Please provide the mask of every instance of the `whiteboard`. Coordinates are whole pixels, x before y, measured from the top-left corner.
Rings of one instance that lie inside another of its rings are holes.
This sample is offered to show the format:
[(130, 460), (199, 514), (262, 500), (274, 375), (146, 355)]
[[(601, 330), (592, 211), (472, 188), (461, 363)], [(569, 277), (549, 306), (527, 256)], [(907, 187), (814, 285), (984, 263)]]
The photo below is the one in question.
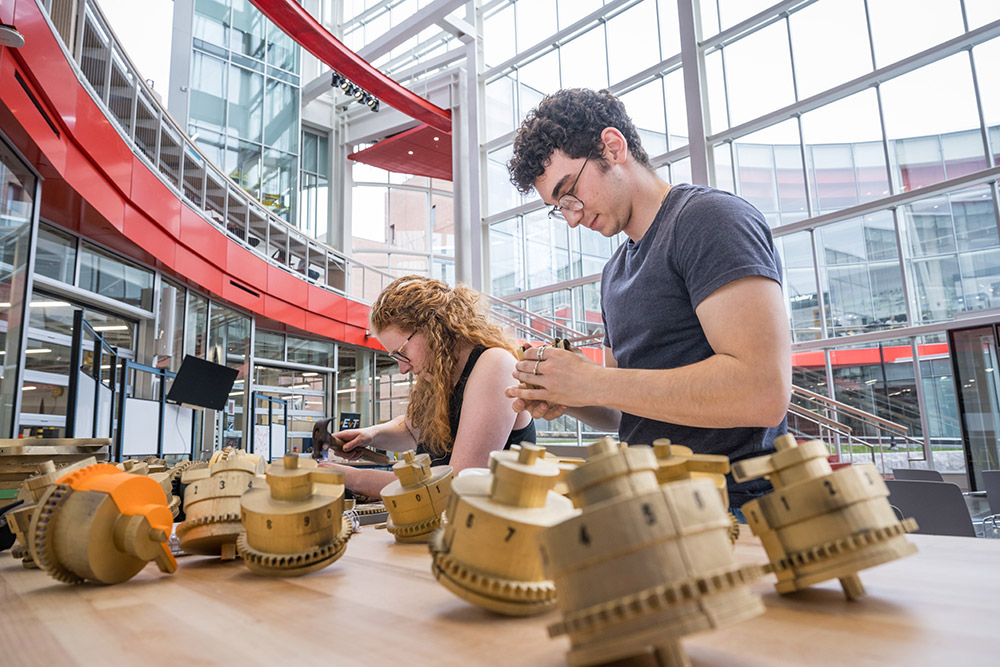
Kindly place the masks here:
[[(125, 417), (122, 438), (122, 456), (156, 455), (157, 451), (157, 443), (160, 405), (159, 401), (127, 397), (125, 407)], [(193, 409), (166, 403), (164, 407), (164, 427), (163, 454), (189, 454), (192, 448), (192, 435)]]
[[(262, 455), (267, 456), (269, 462), (281, 458), (285, 455), (286, 437), (286, 427), (282, 424), (274, 424), (269, 427), (268, 425), (254, 425), (254, 447), (253, 452)], [(271, 438), (270, 445), (270, 451), (268, 450), (269, 440), (269, 433)]]
[(111, 389), (102, 384), (98, 384), (99, 390), (99, 398), (97, 428), (96, 434), (92, 431), (94, 422), (94, 391), (95, 381), (92, 376), (82, 371), (78, 371), (74, 427), (74, 437), (79, 438), (101, 437), (106, 438), (111, 437), (111, 413), (113, 396)]

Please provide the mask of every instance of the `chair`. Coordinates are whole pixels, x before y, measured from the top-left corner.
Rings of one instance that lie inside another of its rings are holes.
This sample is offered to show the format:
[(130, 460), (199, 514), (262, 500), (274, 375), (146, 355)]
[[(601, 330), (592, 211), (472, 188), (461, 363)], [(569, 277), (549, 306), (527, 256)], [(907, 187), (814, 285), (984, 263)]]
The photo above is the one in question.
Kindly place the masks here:
[(939, 471), (933, 470), (902, 468), (893, 468), (893, 475), (896, 480), (915, 481), (929, 481), (944, 482), (943, 478)]
[(993, 527), (993, 532), (996, 533), (998, 524), (997, 522), (1000, 517), (1000, 470), (987, 470), (982, 473), (984, 489), (986, 493), (990, 515), (983, 518), (984, 534), (987, 521), (991, 522)]
[(959, 487), (953, 483), (925, 481), (887, 480), (886, 484), (890, 492), (889, 503), (905, 517), (913, 517), (917, 522), (919, 527), (916, 533), (925, 534), (975, 537), (975, 530), (966, 503)]

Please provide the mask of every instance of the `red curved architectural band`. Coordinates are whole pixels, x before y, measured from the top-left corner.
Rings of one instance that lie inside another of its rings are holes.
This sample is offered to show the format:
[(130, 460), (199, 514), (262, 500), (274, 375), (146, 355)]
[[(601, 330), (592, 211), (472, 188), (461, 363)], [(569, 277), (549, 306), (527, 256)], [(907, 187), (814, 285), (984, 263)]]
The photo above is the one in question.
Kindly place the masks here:
[(441, 131), (450, 132), (452, 125), (450, 112), (437, 106), (395, 82), (349, 49), (330, 33), (298, 4), (292, 0), (251, 0), (252, 4), (296, 42), (326, 64), (390, 106), (409, 116)]

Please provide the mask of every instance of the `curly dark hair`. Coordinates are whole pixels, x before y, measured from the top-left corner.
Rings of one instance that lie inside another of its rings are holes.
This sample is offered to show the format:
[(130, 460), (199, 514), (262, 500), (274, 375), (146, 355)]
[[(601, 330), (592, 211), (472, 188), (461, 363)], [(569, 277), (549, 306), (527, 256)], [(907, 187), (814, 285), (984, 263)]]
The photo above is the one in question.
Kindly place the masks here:
[[(554, 150), (559, 149), (573, 159), (600, 155), (602, 143), (601, 132), (609, 126), (618, 129), (626, 139), (629, 151), (638, 163), (651, 170), (652, 166), (642, 145), (637, 131), (622, 102), (607, 90), (594, 91), (589, 89), (575, 88), (561, 90), (544, 98), (527, 116), (517, 132), (513, 146), (513, 156), (507, 164), (511, 181), (521, 193), (527, 194), (532, 190), (534, 183), (543, 173)], [(602, 168), (607, 168), (604, 159), (598, 158)]]

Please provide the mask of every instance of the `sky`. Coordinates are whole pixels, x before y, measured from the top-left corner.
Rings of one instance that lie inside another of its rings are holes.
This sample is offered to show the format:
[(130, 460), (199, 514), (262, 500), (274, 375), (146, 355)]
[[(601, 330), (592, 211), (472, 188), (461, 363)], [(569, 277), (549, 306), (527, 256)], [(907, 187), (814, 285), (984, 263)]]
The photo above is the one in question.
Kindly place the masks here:
[(173, 13), (173, 0), (97, 0), (127, 54), (144, 78), (152, 81), (153, 90), (160, 95), (165, 107), (168, 97), (171, 40)]

